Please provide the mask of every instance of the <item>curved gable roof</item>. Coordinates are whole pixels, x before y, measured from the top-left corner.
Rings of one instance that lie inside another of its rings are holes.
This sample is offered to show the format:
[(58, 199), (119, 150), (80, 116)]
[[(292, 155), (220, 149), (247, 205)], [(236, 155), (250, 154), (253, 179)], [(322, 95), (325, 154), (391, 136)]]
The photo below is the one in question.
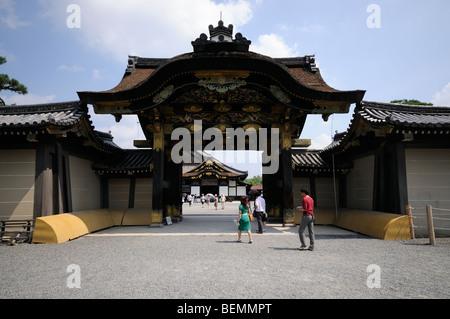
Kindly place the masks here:
[(249, 51), (250, 42), (238, 32), (233, 40), (233, 25), (226, 27), (220, 20), (218, 27), (209, 26), (210, 38), (204, 33), (192, 43), (194, 52), (179, 55), (169, 59), (146, 58), (130, 56), (125, 74), (122, 80), (115, 88), (100, 92), (78, 92), (80, 99), (86, 103), (93, 104), (96, 112), (117, 114), (136, 113), (157, 106), (163, 102), (169, 103), (188, 89), (203, 85), (202, 81), (212, 84), (210, 89), (234, 90), (237, 86), (224, 86), (224, 82), (238, 83), (237, 87), (243, 86), (258, 89), (277, 103), (282, 103), (291, 108), (315, 113), (326, 114), (347, 112), (350, 104), (361, 101), (366, 91), (359, 90), (349, 91), (338, 91), (325, 83), (316, 65), (314, 56), (309, 55), (302, 57), (276, 59)]

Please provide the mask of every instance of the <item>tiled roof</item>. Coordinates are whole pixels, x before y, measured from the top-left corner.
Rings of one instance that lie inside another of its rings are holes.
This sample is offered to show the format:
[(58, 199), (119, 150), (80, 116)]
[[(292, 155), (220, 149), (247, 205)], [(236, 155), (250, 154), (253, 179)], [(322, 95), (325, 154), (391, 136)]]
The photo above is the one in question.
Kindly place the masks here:
[(357, 115), (367, 122), (378, 124), (389, 124), (407, 127), (421, 127), (428, 128), (433, 127), (437, 128), (446, 127), (450, 127), (450, 107), (417, 106), (397, 104), (362, 101), (360, 108), (356, 108)]
[[(131, 68), (151, 68), (155, 69), (165, 63), (170, 59), (166, 58), (150, 58), (135, 56), (129, 56), (128, 67)], [(314, 56), (302, 56), (304, 57), (282, 58), (274, 58), (272, 59), (280, 63), (281, 63), (290, 68), (307, 67), (312, 68), (315, 72), (316, 66)]]
[[(115, 87), (109, 90), (102, 92), (105, 93), (115, 93), (133, 88), (145, 82), (155, 70), (163, 65), (177, 60), (183, 58), (192, 58), (192, 54), (183, 54), (170, 59), (166, 58), (150, 58), (135, 56), (129, 56), (128, 63), (125, 75), (119, 84)], [(249, 51), (248, 55), (254, 57), (275, 61), (287, 67), (294, 77), (304, 84), (312, 88), (325, 90), (331, 92), (337, 92), (337, 90), (331, 88), (324, 82), (316, 65), (314, 56), (308, 56), (289, 58), (269, 58)]]
[[(330, 152), (342, 147), (349, 142), (361, 135), (365, 135), (370, 130), (375, 131), (380, 129), (387, 134), (387, 132), (402, 133), (427, 134), (450, 134), (450, 107), (420, 106), (366, 101), (362, 101), (356, 106), (352, 120), (347, 131), (337, 134), (333, 142), (322, 150), (322, 154)], [(366, 124), (363, 132), (360, 123)]]
[(245, 179), (248, 175), (248, 171), (243, 171), (236, 169), (221, 162), (215, 158), (210, 156), (206, 158), (205, 157), (203, 162), (190, 169), (189, 171), (183, 172), (183, 177), (188, 177), (193, 178), (200, 177), (206, 173), (211, 173), (217, 175), (226, 177), (231, 178)]
[(292, 156), (292, 161), (295, 165), (307, 168), (328, 168), (329, 166), (323, 159), (318, 152), (294, 153), (293, 151)]
[[(256, 82), (264, 81), (267, 76), (272, 77), (276, 75), (280, 81), (287, 81), (292, 96), (298, 99), (310, 101), (315, 100), (316, 104), (309, 106), (317, 109), (323, 101), (339, 101), (341, 106), (346, 109), (351, 103), (360, 102), (366, 92), (360, 90), (348, 91), (340, 91), (329, 86), (324, 80), (317, 66), (313, 55), (307, 55), (302, 57), (286, 58), (273, 58), (250, 51), (248, 52), (230, 52), (226, 55), (200, 56), (192, 52), (178, 55), (172, 58), (148, 58), (136, 56), (129, 56), (127, 67), (124, 75), (119, 84), (110, 90), (98, 92), (78, 92), (80, 99), (84, 102), (95, 105), (100, 102), (120, 101), (127, 104), (126, 108), (140, 107), (138, 97), (149, 98), (160, 92), (160, 86), (167, 85), (166, 79), (171, 78), (174, 86), (176, 78), (180, 85), (185, 81), (192, 82), (193, 70), (207, 68), (229, 68), (230, 62), (237, 69), (249, 69)], [(129, 105), (130, 100), (134, 105)]]
[(116, 155), (109, 157), (102, 162), (96, 163), (92, 167), (98, 175), (109, 174), (131, 174), (148, 173), (152, 172), (151, 165), (153, 162), (153, 154), (152, 150), (124, 150), (124, 151)]
[(116, 151), (120, 149), (113, 141), (113, 137), (108, 133), (101, 132), (94, 130), (92, 123), (89, 119), (88, 109), (86, 104), (79, 101), (43, 104), (0, 107), (0, 135), (54, 134), (65, 133), (71, 131), (84, 134), (85, 138), (93, 143), (100, 151)]
[[(306, 150), (298, 151), (292, 150), (292, 162), (295, 166), (294, 170), (304, 172), (324, 172), (328, 173), (333, 172), (333, 165), (331, 160), (325, 160), (323, 156), (321, 155), (320, 150)], [(335, 163), (335, 171), (344, 173), (351, 169), (352, 167), (351, 163)]]
[(60, 126), (70, 126), (74, 124), (87, 114), (87, 108), (79, 101), (74, 101), (72, 102), (57, 103), (36, 105), (16, 106), (8, 106), (0, 108), (0, 129), (10, 128), (35, 128), (44, 127), (49, 125)]

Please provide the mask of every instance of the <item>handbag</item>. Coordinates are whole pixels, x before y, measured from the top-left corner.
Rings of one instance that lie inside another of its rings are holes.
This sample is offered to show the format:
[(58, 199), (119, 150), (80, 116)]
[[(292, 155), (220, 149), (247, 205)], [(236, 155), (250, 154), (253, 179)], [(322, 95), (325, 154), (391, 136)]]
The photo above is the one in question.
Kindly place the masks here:
[(254, 219), (253, 214), (248, 214), (250, 221), (251, 223)]

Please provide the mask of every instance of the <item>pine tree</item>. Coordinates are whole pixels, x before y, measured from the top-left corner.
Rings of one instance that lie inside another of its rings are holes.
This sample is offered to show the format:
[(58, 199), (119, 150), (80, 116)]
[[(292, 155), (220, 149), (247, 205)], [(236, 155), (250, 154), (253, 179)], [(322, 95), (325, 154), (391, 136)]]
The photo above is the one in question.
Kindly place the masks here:
[[(28, 93), (27, 87), (14, 78), (10, 79), (8, 75), (6, 74), (0, 74), (0, 92), (4, 90), (8, 90), (19, 94), (23, 94), (24, 95)], [(7, 62), (6, 58), (2, 56), (0, 56), (0, 65), (1, 65)], [(5, 103), (0, 98), (0, 105), (5, 105)]]

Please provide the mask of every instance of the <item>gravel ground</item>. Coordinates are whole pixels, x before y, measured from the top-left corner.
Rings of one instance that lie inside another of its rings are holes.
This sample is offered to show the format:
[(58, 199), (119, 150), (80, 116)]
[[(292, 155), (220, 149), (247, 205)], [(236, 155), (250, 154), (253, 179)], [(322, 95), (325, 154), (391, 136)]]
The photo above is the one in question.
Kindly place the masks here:
[[(369, 299), (450, 298), (450, 238), (438, 238), (436, 246), (430, 246), (425, 238), (411, 241), (385, 241), (371, 238), (329, 226), (316, 226), (316, 251), (298, 251), (299, 241), (296, 227), (270, 226), (264, 235), (254, 234), (254, 244), (247, 244), (247, 235), (243, 235), (243, 243), (237, 243), (236, 229), (229, 216), (215, 217), (213, 222), (205, 216), (186, 216), (184, 222), (161, 228), (149, 227), (126, 227), (109, 229), (62, 244), (24, 244), (13, 246), (0, 246), (0, 298), (89, 298), (212, 299), (271, 299), (330, 298)], [(368, 288), (368, 278), (377, 275), (367, 267), (374, 264), (379, 266), (381, 288)], [(67, 267), (74, 264), (80, 267), (80, 288), (68, 288), (78, 282), (72, 280), (77, 273)]]

